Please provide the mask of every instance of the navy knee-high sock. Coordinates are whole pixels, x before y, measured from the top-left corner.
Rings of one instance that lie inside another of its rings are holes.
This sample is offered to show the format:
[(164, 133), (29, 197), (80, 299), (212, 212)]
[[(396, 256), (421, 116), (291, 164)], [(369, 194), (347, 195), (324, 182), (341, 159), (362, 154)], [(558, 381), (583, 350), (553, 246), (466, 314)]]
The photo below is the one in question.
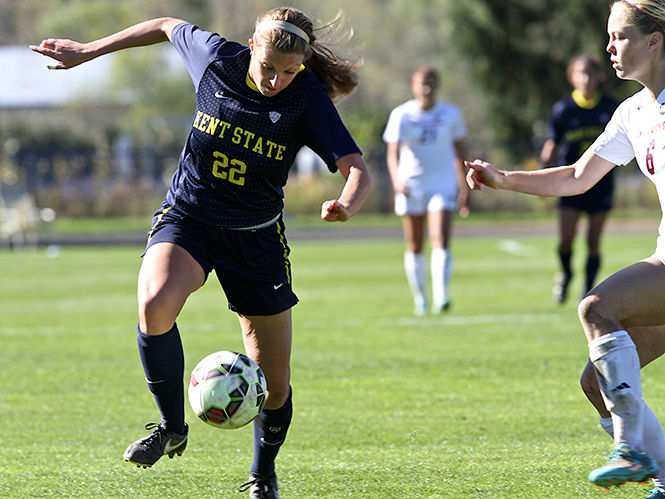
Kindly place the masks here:
[(586, 287), (585, 292), (587, 292), (593, 288), (600, 265), (601, 261), (600, 255), (589, 255), (587, 259), (586, 266)]
[(264, 409), (254, 421), (254, 458), (251, 469), (252, 475), (272, 476), (275, 472), (275, 460), (279, 450), (285, 439), (291, 420), (293, 411), (292, 406), (292, 390), (287, 400), (281, 408), (274, 410), (270, 410)]
[(572, 252), (570, 251), (566, 251), (558, 250), (558, 254), (562, 270), (567, 279), (571, 278), (573, 274), (571, 266)]
[(162, 417), (162, 421), (168, 430), (184, 434), (185, 429), (184, 412), (184, 385), (183, 381), (184, 369), (184, 355), (178, 327), (174, 324), (171, 330), (163, 334), (154, 336), (144, 334), (137, 325), (137, 338), (139, 353), (148, 386), (154, 397)]

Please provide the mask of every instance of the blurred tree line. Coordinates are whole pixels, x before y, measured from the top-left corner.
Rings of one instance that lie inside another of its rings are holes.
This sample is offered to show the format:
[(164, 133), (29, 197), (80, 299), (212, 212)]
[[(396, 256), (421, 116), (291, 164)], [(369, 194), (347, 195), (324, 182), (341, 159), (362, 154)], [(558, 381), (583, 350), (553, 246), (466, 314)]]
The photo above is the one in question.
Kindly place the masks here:
[[(410, 98), (409, 77), (414, 67), (428, 63), (441, 71), (442, 81), (439, 98), (456, 103), (465, 115), (469, 129), (467, 144), (469, 158), (482, 157), (509, 168), (520, 168), (534, 160), (541, 145), (544, 125), (553, 103), (571, 90), (564, 76), (569, 58), (584, 52), (608, 62), (605, 50), (609, 0), (418, 0), (338, 0), (329, 3), (316, 0), (292, 0), (285, 3), (307, 12), (318, 25), (324, 25), (342, 9), (345, 21), (337, 35), (341, 38), (352, 29), (353, 37), (338, 48), (345, 56), (364, 59), (359, 89), (339, 104), (340, 113), (366, 156), (377, 182), (366, 209), (388, 211), (391, 195), (385, 169), (384, 150), (381, 135), (391, 108)], [(76, 103), (51, 111), (0, 112), (0, 178), (20, 178), (20, 172), (6, 175), (27, 153), (34, 168), (48, 170), (50, 179), (70, 179), (69, 185), (76, 185), (72, 171), (91, 178), (79, 182), (73, 193), (91, 191), (90, 201), (77, 204), (78, 194), (64, 195), (60, 184), (54, 189), (30, 187), (42, 194), (40, 202), (74, 214), (115, 214), (114, 211), (149, 212), (161, 198), (191, 124), (193, 108), (193, 88), (186, 72), (171, 69), (162, 46), (120, 52), (108, 76), (117, 95), (126, 96), (126, 105), (100, 106), (103, 112), (92, 112), (89, 104)], [(243, 43), (251, 36), (256, 18), (266, 10), (284, 4), (269, 0), (143, 0), (0, 0), (0, 45), (27, 45), (52, 36), (88, 42), (146, 19), (163, 16), (179, 17)], [(288, 189), (298, 189), (297, 200), (287, 205), (289, 209), (315, 211), (322, 196), (337, 192), (341, 178), (291, 180)], [(136, 160), (125, 182), (118, 182), (116, 172), (110, 168), (113, 139), (128, 133)], [(607, 88), (620, 99), (637, 90), (635, 85), (617, 80), (607, 62)]]

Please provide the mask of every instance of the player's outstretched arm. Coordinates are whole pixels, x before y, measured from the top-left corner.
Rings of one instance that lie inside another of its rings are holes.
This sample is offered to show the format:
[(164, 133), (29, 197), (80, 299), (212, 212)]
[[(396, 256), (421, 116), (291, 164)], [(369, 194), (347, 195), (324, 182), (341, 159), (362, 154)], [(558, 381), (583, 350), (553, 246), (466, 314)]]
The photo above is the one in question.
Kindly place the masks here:
[(594, 185), (616, 165), (594, 154), (591, 150), (587, 150), (574, 165), (556, 167), (533, 171), (505, 171), (499, 170), (489, 163), (479, 160), (471, 162), (465, 161), (465, 165), (469, 168), (466, 178), (468, 186), (474, 190), (481, 190), (483, 186), (542, 196), (558, 197), (575, 195), (585, 192)]
[(343, 189), (338, 199), (325, 201), (322, 205), (321, 218), (326, 221), (346, 221), (358, 211), (364, 202), (369, 192), (372, 182), (369, 171), (362, 157), (359, 153), (355, 153), (340, 157), (336, 161), (336, 165), (342, 174), (346, 179)]
[(67, 39), (55, 39), (51, 38), (43, 40), (39, 45), (29, 45), (31, 50), (56, 60), (57, 64), (48, 66), (49, 69), (68, 69), (105, 54), (127, 48), (150, 45), (166, 41), (170, 41), (172, 28), (184, 21), (178, 19), (166, 17), (143, 22), (101, 39), (86, 43), (79, 42)]

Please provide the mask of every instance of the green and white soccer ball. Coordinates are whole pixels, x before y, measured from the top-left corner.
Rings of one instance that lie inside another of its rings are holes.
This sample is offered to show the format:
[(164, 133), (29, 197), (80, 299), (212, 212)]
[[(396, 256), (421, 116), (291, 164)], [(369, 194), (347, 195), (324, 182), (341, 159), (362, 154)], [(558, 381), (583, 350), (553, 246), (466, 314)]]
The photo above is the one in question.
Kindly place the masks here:
[(241, 427), (249, 423), (260, 413), (266, 400), (267, 386), (264, 374), (256, 363), (244, 354), (228, 351), (218, 351), (207, 356), (199, 362), (192, 372), (188, 389), (189, 402), (196, 415), (205, 422), (217, 428), (232, 429)]

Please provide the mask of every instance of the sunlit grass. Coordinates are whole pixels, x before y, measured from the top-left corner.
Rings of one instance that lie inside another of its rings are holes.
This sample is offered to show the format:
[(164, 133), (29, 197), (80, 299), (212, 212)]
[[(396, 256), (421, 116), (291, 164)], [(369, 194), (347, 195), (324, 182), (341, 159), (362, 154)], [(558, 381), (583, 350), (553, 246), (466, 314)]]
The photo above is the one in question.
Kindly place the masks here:
[[(601, 496), (585, 479), (590, 470), (602, 464), (612, 444), (598, 426), (595, 412), (583, 397), (577, 381), (588, 354), (573, 302), (581, 288), (581, 269), (571, 288), (572, 302), (557, 307), (551, 300), (552, 275), (556, 272), (553, 236), (456, 238), (451, 312), (444, 316), (412, 317), (412, 302), (403, 276), (401, 240), (291, 241), (295, 290), (302, 302), (294, 308), (293, 386), (295, 414), (289, 437), (277, 460), (282, 497), (416, 498), (420, 497), (571, 498)], [(0, 251), (0, 412), (4, 430), (0, 456), (0, 497), (241, 497), (234, 491), (246, 478), (251, 460), (251, 427), (233, 431), (216, 430), (197, 421), (188, 407), (191, 440), (184, 457), (161, 461), (151, 470), (140, 470), (121, 461), (126, 445), (143, 434), (142, 425), (158, 418), (151, 395), (145, 386), (135, 343), (135, 283), (141, 247), (93, 248), (63, 247), (61, 253)], [(179, 320), (188, 371), (206, 354), (219, 349), (242, 349), (238, 326), (214, 277), (187, 304)], [(610, 235), (604, 241), (603, 276), (652, 252), (655, 234)], [(657, 415), (665, 411), (664, 364), (656, 362), (644, 372), (644, 394)], [(640, 487), (631, 484), (611, 493), (612, 497), (646, 496)], [(575, 268), (582, 269), (582, 247), (575, 258)]]

